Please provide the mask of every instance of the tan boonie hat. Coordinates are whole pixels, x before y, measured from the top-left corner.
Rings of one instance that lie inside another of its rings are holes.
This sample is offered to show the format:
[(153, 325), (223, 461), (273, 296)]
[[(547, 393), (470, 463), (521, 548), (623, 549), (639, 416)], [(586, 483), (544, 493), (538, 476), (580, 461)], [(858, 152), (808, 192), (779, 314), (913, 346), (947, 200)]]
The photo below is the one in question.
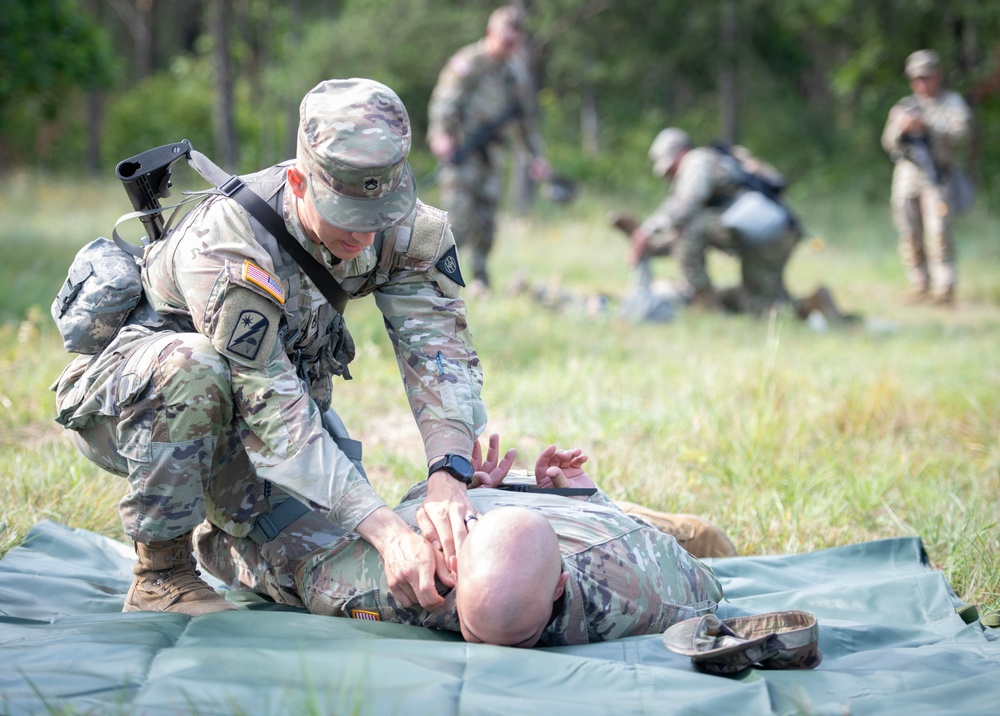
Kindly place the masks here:
[(920, 77), (926, 77), (934, 74), (940, 70), (940, 58), (936, 51), (924, 49), (914, 52), (908, 56), (905, 66), (905, 73), (908, 79), (912, 79)]
[(399, 223), (409, 215), (416, 202), (415, 180), (407, 159), (411, 144), (411, 131), (407, 112), (398, 96), (389, 88), (370, 79), (355, 79), (323, 81), (307, 93), (301, 103), (297, 158), (300, 168), (307, 176), (307, 191), (321, 217), (332, 225), (349, 231), (364, 232), (378, 231)]
[(818, 645), (819, 633), (818, 624), (814, 616), (808, 612), (793, 610), (738, 617), (722, 620), (711, 614), (674, 624), (665, 631), (663, 639), (667, 649), (691, 658), (696, 667), (707, 672), (717, 674), (733, 674), (755, 665), (767, 669), (813, 669), (822, 662), (822, 654)]
[(670, 168), (684, 150), (690, 147), (690, 140), (688, 134), (679, 128), (668, 128), (661, 131), (656, 137), (649, 150), (648, 155), (653, 164), (653, 173), (660, 177), (664, 177)]

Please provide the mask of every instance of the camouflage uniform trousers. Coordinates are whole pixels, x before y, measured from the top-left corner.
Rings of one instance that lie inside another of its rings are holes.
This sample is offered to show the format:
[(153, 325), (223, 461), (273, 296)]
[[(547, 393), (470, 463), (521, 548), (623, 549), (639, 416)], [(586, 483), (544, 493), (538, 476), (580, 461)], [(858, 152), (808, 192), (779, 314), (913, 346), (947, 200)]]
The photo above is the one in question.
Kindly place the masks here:
[(448, 216), (457, 245), (466, 251), (471, 262), (474, 277), (488, 284), (487, 261), (493, 246), (496, 228), (496, 216), (502, 192), (502, 163), (494, 151), (489, 155), (475, 153), (459, 165), (442, 165), (440, 172), (441, 203)]
[(951, 227), (951, 196), (946, 184), (938, 185), (926, 183), (916, 195), (911, 196), (894, 194), (892, 198), (892, 210), (894, 222), (899, 234), (898, 250), (911, 288), (918, 293), (930, 291), (936, 296), (947, 296), (951, 294), (956, 283), (955, 252)]
[(740, 258), (741, 284), (720, 292), (720, 299), (727, 310), (739, 313), (759, 313), (767, 311), (773, 306), (791, 302), (783, 278), (784, 270), (802, 235), (800, 228), (792, 227), (775, 240), (764, 243), (752, 243), (742, 240), (738, 233), (721, 224), (721, 210), (705, 210), (695, 217), (681, 233), (674, 249), (684, 281), (691, 292), (713, 287), (706, 268), (706, 253), (709, 246)]
[(274, 539), (261, 545), (248, 538), (236, 537), (225, 532), (207, 520), (197, 527), (194, 534), (194, 552), (204, 569), (234, 589), (242, 589), (265, 595), (280, 604), (305, 608), (295, 585), (295, 569), (305, 556), (318, 549), (329, 545), (345, 534), (343, 529), (313, 511), (301, 516), (280, 531)]
[(71, 432), (78, 447), (88, 459), (111, 472), (128, 478), (129, 490), (118, 506), (124, 531), (136, 541), (146, 543), (170, 539), (190, 532), (206, 518), (206, 493), (211, 492), (212, 503), (232, 506), (225, 513), (250, 527), (255, 518), (269, 508), (242, 443), (234, 416), (228, 364), (216, 351), (208, 339), (200, 334), (166, 332), (145, 336), (121, 347), (122, 361), (107, 380), (113, 382), (116, 404), (111, 406), (116, 416)]
[(678, 234), (676, 243), (673, 249), (686, 290), (694, 292), (712, 288), (712, 282), (707, 272), (706, 263), (706, 255), (709, 248), (715, 248), (732, 255), (738, 253), (738, 238), (736, 234), (721, 224), (721, 209), (707, 209), (697, 214)]

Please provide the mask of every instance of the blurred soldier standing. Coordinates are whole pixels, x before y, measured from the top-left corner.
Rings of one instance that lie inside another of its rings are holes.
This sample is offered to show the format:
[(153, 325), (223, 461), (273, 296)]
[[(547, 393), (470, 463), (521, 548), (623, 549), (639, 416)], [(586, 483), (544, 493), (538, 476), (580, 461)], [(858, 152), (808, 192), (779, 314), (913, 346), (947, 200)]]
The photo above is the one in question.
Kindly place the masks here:
[[(759, 315), (776, 306), (791, 305), (800, 319), (817, 310), (830, 321), (845, 318), (834, 306), (829, 291), (822, 287), (806, 299), (792, 299), (785, 286), (782, 272), (802, 236), (801, 228), (787, 209), (775, 200), (786, 184), (782, 175), (773, 167), (754, 156), (743, 147), (693, 147), (687, 133), (678, 128), (666, 128), (659, 133), (648, 151), (655, 175), (671, 182), (671, 192), (655, 212), (637, 227), (631, 229), (630, 263), (636, 265), (652, 256), (676, 255), (682, 278), (681, 289), (693, 307)], [(706, 252), (711, 247), (735, 256), (740, 260), (741, 283), (720, 291), (714, 287), (706, 267)], [(749, 204), (737, 205), (740, 199), (751, 199)]]
[[(514, 5), (497, 8), (490, 16), (482, 39), (457, 51), (441, 71), (430, 101), (428, 135), (431, 150), (439, 162), (439, 178), (442, 206), (448, 213), (457, 244), (470, 256), (473, 275), (469, 290), (474, 293), (487, 294), (490, 284), (486, 263), (494, 240), (497, 210), (502, 190), (502, 148), (506, 135), (512, 134), (518, 149), (531, 156), (530, 173), (536, 182), (548, 178), (550, 169), (542, 153), (542, 144), (535, 125), (534, 110), (534, 89), (522, 57), (524, 17)], [(511, 124), (516, 131), (509, 133), (504, 130)]]
[(913, 93), (897, 102), (890, 111), (881, 139), (882, 146), (895, 162), (891, 193), (891, 204), (894, 222), (899, 233), (899, 250), (911, 289), (910, 303), (928, 299), (937, 304), (953, 304), (956, 284), (955, 251), (951, 226), (958, 210), (956, 199), (960, 169), (957, 154), (970, 135), (972, 118), (970, 109), (960, 95), (943, 88), (943, 75), (938, 54), (932, 50), (918, 50), (907, 58), (905, 72)]
[[(290, 236), (338, 281), (350, 298), (373, 294), (395, 349), (407, 395), (431, 464), (428, 493), (420, 511), (421, 538), (384, 504), (368, 482), (352, 443), (333, 409), (333, 375), (347, 377), (355, 346), (340, 314), (289, 254), (279, 251), (273, 235), (229, 196), (216, 191), (186, 215), (171, 233), (146, 247), (142, 275), (144, 299), (100, 354), (78, 356), (55, 383), (57, 415), (86, 457), (129, 480), (128, 492), (118, 506), (125, 531), (134, 541), (139, 563), (123, 611), (170, 611), (194, 615), (235, 608), (200, 579), (192, 553), (192, 530), (206, 518), (230, 535), (252, 539), (276, 564), (311, 551), (345, 529), (365, 535), (385, 559), (393, 596), (403, 604), (438, 605), (435, 577), (448, 581), (445, 558), (455, 553), (469, 531), (465, 517), (474, 513), (460, 467), (469, 457), (487, 416), (480, 398), (482, 373), (467, 325), (454, 243), (444, 213), (419, 203), (409, 163), (410, 127), (405, 108), (394, 91), (372, 80), (328, 80), (309, 91), (301, 103), (297, 158), (243, 178), (249, 188), (272, 208)], [(299, 527), (288, 539), (275, 540), (292, 521)]]

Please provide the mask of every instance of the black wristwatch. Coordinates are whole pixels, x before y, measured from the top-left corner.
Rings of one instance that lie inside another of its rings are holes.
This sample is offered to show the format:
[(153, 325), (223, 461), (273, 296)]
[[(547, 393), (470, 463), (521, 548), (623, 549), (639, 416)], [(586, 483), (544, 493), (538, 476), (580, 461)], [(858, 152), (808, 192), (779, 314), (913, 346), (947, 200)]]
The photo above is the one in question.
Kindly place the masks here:
[(428, 477), (438, 471), (444, 470), (450, 473), (454, 478), (467, 485), (471, 484), (474, 472), (474, 468), (469, 460), (459, 455), (453, 454), (447, 454), (429, 466)]

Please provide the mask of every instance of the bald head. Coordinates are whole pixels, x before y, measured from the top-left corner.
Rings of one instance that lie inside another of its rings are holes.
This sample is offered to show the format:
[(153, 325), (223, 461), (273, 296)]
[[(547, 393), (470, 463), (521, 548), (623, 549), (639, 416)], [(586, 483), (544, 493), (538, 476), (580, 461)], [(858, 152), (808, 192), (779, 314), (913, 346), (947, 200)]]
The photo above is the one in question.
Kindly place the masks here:
[(463, 636), (469, 642), (528, 647), (537, 642), (551, 615), (553, 601), (561, 596), (568, 575), (563, 574), (557, 536), (547, 520), (536, 511), (518, 507), (503, 507), (482, 514), (475, 529), (469, 535), (458, 554), (458, 577), (456, 603)]

